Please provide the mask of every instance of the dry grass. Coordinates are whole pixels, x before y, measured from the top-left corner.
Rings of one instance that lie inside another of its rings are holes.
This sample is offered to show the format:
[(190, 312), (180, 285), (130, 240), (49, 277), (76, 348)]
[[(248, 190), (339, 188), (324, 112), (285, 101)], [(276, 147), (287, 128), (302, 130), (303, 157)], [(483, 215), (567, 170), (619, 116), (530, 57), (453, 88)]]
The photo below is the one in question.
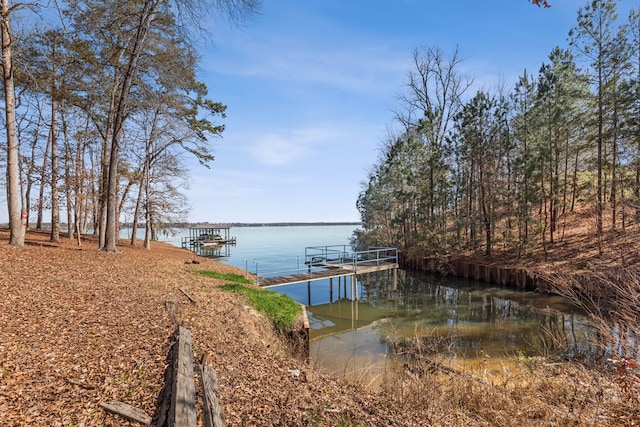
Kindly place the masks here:
[(515, 363), (504, 366), (501, 372), (489, 374), (481, 369), (462, 372), (450, 370), (429, 362), (412, 362), (402, 377), (387, 385), (385, 393), (393, 404), (409, 412), (419, 408), (421, 417), (428, 421), (427, 425), (530, 426), (563, 426), (582, 425), (613, 426), (626, 425), (630, 419), (640, 420), (636, 407), (630, 402), (626, 402), (619, 388), (607, 374), (588, 369), (577, 363), (548, 363), (541, 359), (518, 359)]

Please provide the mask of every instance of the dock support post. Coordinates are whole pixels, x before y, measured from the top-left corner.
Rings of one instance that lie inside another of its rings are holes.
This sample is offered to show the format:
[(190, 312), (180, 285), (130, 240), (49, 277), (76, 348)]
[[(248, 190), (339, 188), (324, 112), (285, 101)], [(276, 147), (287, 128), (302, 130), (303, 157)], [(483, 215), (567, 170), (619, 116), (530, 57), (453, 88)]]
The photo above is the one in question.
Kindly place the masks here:
[(393, 271), (393, 284), (392, 291), (395, 293), (393, 294), (397, 293), (397, 268), (394, 268)]
[(356, 326), (355, 321), (359, 319), (361, 313), (358, 313), (359, 306), (358, 299), (358, 277), (355, 273), (351, 276), (352, 288), (351, 301), (352, 313), (352, 317), (351, 326), (354, 330)]
[(355, 308), (356, 303), (352, 298), (351, 301), (351, 329), (354, 330), (355, 330), (356, 311), (356, 306)]
[(352, 276), (352, 297), (354, 301), (358, 301), (357, 282), (357, 277), (355, 273)]
[[(307, 282), (308, 300), (308, 306), (311, 306), (311, 281), (309, 281)], [(312, 275), (312, 268), (311, 263), (309, 263), (308, 268), (308, 273), (310, 279)]]
[(333, 301), (333, 277), (329, 278), (330, 292), (330, 303), (334, 302)]

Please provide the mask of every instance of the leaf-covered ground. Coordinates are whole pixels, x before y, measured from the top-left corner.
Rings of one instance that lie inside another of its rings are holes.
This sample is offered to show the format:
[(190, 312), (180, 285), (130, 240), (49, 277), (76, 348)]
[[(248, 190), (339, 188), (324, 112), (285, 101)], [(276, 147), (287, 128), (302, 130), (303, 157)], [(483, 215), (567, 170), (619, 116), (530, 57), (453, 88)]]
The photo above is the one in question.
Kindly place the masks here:
[[(7, 231), (0, 231), (0, 426), (118, 426), (135, 425), (103, 411), (99, 404), (113, 399), (136, 406), (152, 416), (161, 390), (170, 335), (175, 328), (174, 317), (167, 307), (175, 304), (177, 319), (192, 332), (196, 360), (204, 356), (218, 374), (219, 392), (227, 424), (234, 426), (365, 426), (616, 425), (617, 421), (634, 419), (612, 378), (567, 365), (548, 367), (543, 364), (528, 365), (521, 371), (508, 373), (498, 385), (464, 375), (418, 377), (414, 372), (375, 393), (318, 372), (310, 365), (291, 356), (266, 319), (248, 306), (242, 296), (218, 288), (224, 281), (192, 273), (192, 269), (244, 273), (230, 266), (198, 258), (188, 251), (157, 242), (150, 251), (138, 247), (118, 246), (119, 253), (100, 253), (93, 238), (84, 239), (80, 248), (75, 241), (49, 242), (47, 233), (28, 232), (26, 248), (9, 247)], [(184, 290), (198, 302), (192, 305), (180, 290)], [(299, 368), (299, 377), (287, 372)]]

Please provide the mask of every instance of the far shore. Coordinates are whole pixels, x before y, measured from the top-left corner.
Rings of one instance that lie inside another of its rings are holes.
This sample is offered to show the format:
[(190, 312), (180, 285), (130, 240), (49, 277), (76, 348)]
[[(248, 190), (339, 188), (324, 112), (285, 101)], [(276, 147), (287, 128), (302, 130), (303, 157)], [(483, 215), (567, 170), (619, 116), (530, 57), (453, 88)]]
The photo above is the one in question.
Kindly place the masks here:
[[(269, 227), (292, 226), (337, 226), (350, 225), (357, 226), (361, 225), (361, 222), (245, 222), (223, 223), (197, 222), (186, 222), (184, 223), (162, 224), (161, 228), (184, 228), (208, 226), (239, 227)], [(121, 223), (120, 228), (128, 228), (132, 227), (133, 223)], [(42, 223), (42, 229), (51, 229), (51, 223)], [(8, 223), (0, 223), (0, 228), (8, 228)], [(64, 230), (67, 230), (67, 224), (63, 222), (60, 227)], [(138, 227), (144, 227), (145, 223), (138, 223)], [(29, 226), (28, 229), (34, 230), (36, 228), (32, 226)]]

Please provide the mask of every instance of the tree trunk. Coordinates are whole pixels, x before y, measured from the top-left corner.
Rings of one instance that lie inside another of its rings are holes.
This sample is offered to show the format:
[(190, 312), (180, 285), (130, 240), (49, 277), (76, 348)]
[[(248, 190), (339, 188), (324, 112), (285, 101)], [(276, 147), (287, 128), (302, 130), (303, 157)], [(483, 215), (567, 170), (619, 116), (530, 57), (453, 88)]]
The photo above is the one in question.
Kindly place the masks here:
[(73, 201), (72, 190), (73, 187), (72, 182), (71, 166), (72, 160), (72, 155), (68, 133), (65, 110), (63, 107), (61, 110), (61, 116), (63, 136), (65, 149), (65, 194), (66, 202), (67, 224), (67, 237), (72, 240), (74, 237), (75, 222), (73, 218), (73, 212), (75, 208)]
[(44, 192), (47, 173), (50, 146), (51, 144), (52, 133), (52, 129), (50, 128), (47, 140), (40, 177), (40, 184), (37, 210), (38, 208), (37, 216), (36, 229), (42, 229), (43, 216), (44, 208)]
[(489, 184), (488, 182), (485, 182), (484, 173), (481, 167), (479, 173), (480, 197), (480, 205), (482, 212), (482, 218), (483, 226), (485, 233), (485, 256), (491, 256), (492, 252), (491, 225), (490, 212), (490, 208), (487, 206), (489, 202), (487, 193), (486, 188)]
[(617, 154), (618, 148), (618, 114), (617, 95), (614, 89), (613, 98), (613, 113), (612, 133), (613, 131), (612, 140), (612, 163), (611, 192), (612, 222), (612, 230), (616, 231), (617, 225), (617, 218), (618, 214), (617, 209), (618, 202), (617, 197), (618, 190), (617, 185), (617, 168), (618, 158)]
[[(33, 190), (35, 173), (37, 169), (36, 162), (36, 157), (42, 120), (42, 114), (38, 114), (38, 119), (36, 123), (34, 133), (33, 140), (31, 144), (31, 150), (29, 164), (28, 169), (26, 174), (25, 197), (25, 210), (30, 213), (31, 209), (31, 191)], [(28, 226), (28, 219), (27, 217), (27, 228)]]
[(139, 190), (134, 213), (131, 242), (131, 246), (135, 245), (138, 222), (144, 193), (146, 198), (145, 209), (145, 234), (144, 247), (149, 249), (150, 245), (148, 240), (149, 230), (149, 218), (150, 214), (149, 209), (149, 176), (151, 157), (151, 150), (153, 142), (155, 138), (158, 121), (161, 113), (156, 108), (154, 115), (149, 134), (149, 137), (146, 142), (144, 164), (142, 172), (139, 182)]
[[(58, 163), (57, 130), (57, 108), (56, 81), (55, 76), (52, 79), (52, 84), (51, 88), (52, 92), (51, 113), (51, 228), (50, 241), (55, 242), (59, 242), (60, 227), (59, 206), (58, 177)], [(55, 57), (55, 47), (53, 54)], [(53, 72), (55, 75), (55, 70)]]
[(570, 212), (574, 212), (578, 189), (578, 174), (579, 154), (580, 150), (578, 149), (575, 154), (574, 163), (573, 173), (572, 178), (572, 190), (571, 205)]
[(144, 246), (147, 250), (151, 248), (150, 243), (152, 231), (152, 217), (150, 197), (150, 181), (149, 176), (150, 170), (148, 156), (145, 165), (144, 183), (145, 199), (145, 231)]
[(9, 16), (10, 12), (8, 0), (2, 0), (0, 6), (2, 56), (3, 82), (5, 102), (5, 120), (7, 144), (7, 170), (6, 174), (7, 200), (10, 234), (9, 245), (23, 247), (24, 243), (27, 213), (20, 210), (20, 195), (18, 162), (19, 160), (15, 118), (15, 98), (13, 74), (12, 47), (12, 39)]
[[(604, 93), (603, 95), (604, 88), (602, 62), (600, 59), (598, 62), (598, 93), (597, 97), (598, 119), (597, 128), (598, 126), (597, 139), (597, 190), (596, 213), (596, 230), (598, 243), (599, 253), (602, 253), (603, 215), (603, 130), (604, 112), (603, 99)], [(603, 56), (603, 54), (601, 50), (598, 55)]]
[[(139, 186), (138, 193), (136, 201), (132, 223), (132, 229), (131, 233), (132, 233), (130, 240), (130, 245), (135, 247), (136, 242), (136, 238), (138, 226), (141, 207), (142, 200), (142, 196), (144, 192), (144, 169), (139, 182)], [(146, 161), (145, 163), (145, 171), (146, 169)]]

